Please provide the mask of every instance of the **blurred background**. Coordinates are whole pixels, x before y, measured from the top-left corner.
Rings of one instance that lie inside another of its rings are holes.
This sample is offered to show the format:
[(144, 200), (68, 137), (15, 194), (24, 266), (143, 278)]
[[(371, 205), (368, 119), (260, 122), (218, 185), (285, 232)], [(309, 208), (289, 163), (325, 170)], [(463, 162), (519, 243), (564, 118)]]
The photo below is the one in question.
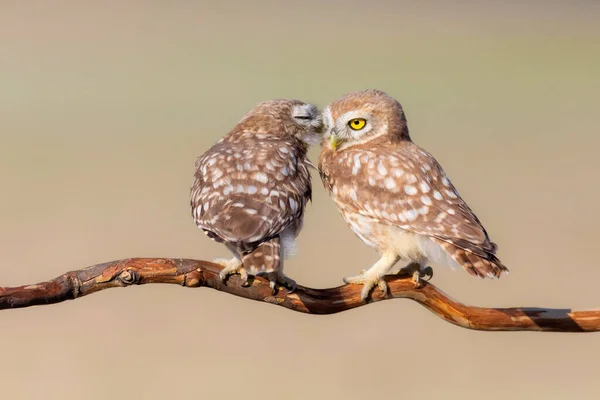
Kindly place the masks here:
[[(89, 265), (127, 257), (154, 256), (210, 259), (230, 254), (222, 247), (208, 240), (193, 224), (187, 204), (195, 159), (261, 100), (284, 97), (313, 102), (321, 106), (349, 91), (373, 87), (384, 90), (404, 104), (413, 140), (435, 155), (500, 247), (499, 255), (512, 272), (498, 281), (481, 281), (437, 265), (433, 282), (454, 298), (477, 306), (600, 307), (598, 250), (599, 199), (600, 2), (590, 1), (499, 2), (403, 1), (158, 1), (100, 2), (4, 0), (0, 8), (0, 286), (32, 284)], [(600, 336), (592, 334), (494, 333), (464, 330), (441, 320), (417, 304), (400, 300), (378, 303), (333, 316), (310, 316), (208, 290), (164, 285), (151, 285), (106, 291), (59, 305), (4, 311), (0, 316), (0, 393), (10, 399), (157, 399), (236, 398), (339, 399), (390, 398), (533, 399), (599, 399)], [(350, 232), (316, 177), (297, 256), (286, 263), (287, 274), (306, 286), (329, 287), (377, 261), (377, 255)]]

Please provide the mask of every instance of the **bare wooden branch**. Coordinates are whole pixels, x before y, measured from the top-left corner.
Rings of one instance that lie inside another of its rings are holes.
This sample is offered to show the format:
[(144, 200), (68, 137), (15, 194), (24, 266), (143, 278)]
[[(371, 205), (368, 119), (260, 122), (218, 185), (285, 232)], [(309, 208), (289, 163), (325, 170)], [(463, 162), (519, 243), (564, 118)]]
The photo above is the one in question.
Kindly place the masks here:
[[(242, 287), (239, 275), (230, 276), (225, 285), (219, 279), (220, 265), (201, 260), (180, 259), (134, 258), (105, 263), (66, 273), (50, 281), (25, 286), (0, 288), (0, 309), (18, 308), (55, 303), (77, 298), (109, 288), (151, 283), (170, 283), (190, 287), (208, 287), (246, 298), (278, 305), (296, 311), (312, 314), (333, 314), (364, 305), (360, 298), (361, 286), (349, 285), (326, 289), (315, 289), (299, 286), (296, 292), (289, 294), (286, 289), (280, 289), (278, 294), (273, 295), (267, 281), (261, 277), (251, 278), (248, 287)], [(390, 294), (384, 298), (379, 290), (375, 290), (370, 299), (375, 302), (391, 298), (406, 298), (416, 301), (444, 320), (465, 328), (490, 331), (530, 331), (591, 332), (600, 330), (600, 310), (574, 311), (567, 309), (521, 308), (484, 308), (467, 306), (453, 300), (429, 282), (417, 289), (411, 279), (398, 276), (386, 276)]]

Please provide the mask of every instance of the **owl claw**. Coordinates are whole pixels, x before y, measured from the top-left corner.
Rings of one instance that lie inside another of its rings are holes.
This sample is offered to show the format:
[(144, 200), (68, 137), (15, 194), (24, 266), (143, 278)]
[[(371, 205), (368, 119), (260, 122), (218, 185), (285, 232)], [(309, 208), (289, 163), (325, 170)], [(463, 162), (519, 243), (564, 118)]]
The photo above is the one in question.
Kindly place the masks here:
[(241, 275), (242, 286), (247, 286), (248, 276), (247, 272), (243, 266), (240, 260), (236, 258), (230, 259), (216, 259), (212, 261), (215, 263), (223, 266), (224, 268), (220, 271), (219, 276), (221, 283), (225, 283), (228, 276), (237, 273)]
[(276, 295), (278, 291), (277, 283), (286, 288), (289, 294), (294, 293), (297, 288), (297, 284), (294, 280), (283, 275), (275, 277), (269, 277), (269, 285), (272, 291), (272, 295)]
[(417, 288), (421, 288), (423, 286), (423, 282), (425, 281), (429, 281), (433, 276), (433, 270), (429, 265), (428, 267), (421, 269), (422, 268), (417, 269), (413, 272), (412, 279), (415, 284), (416, 289)]
[(361, 299), (364, 303), (369, 297), (369, 295), (372, 289), (377, 285), (382, 292), (385, 297), (388, 292), (388, 286), (385, 280), (376, 276), (372, 277), (363, 272), (359, 275), (346, 277), (343, 278), (344, 282), (348, 284), (360, 284), (364, 286), (361, 292)]

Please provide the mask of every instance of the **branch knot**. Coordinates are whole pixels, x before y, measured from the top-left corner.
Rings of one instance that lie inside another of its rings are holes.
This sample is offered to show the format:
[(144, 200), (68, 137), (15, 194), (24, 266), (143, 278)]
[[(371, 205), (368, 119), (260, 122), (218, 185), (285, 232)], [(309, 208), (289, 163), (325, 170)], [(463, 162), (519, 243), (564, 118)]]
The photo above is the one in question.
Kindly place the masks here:
[(140, 282), (140, 276), (134, 270), (128, 269), (130, 270), (123, 270), (117, 277), (118, 280), (126, 286), (129, 285), (139, 284)]

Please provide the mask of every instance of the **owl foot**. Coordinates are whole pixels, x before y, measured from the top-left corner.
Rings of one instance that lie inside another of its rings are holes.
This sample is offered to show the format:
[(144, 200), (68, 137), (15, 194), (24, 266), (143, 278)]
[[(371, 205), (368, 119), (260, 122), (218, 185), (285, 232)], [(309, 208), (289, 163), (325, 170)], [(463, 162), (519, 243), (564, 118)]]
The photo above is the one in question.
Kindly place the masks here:
[(224, 266), (224, 269), (219, 273), (219, 277), (222, 283), (226, 283), (225, 282), (228, 276), (232, 274), (239, 273), (241, 277), (242, 284), (243, 288), (247, 286), (248, 274), (244, 267), (239, 259), (235, 257), (231, 259), (216, 259), (212, 261), (215, 263)]
[(360, 284), (364, 286), (361, 292), (361, 299), (363, 302), (367, 300), (372, 289), (377, 285), (381, 291), (384, 296), (388, 294), (388, 286), (385, 280), (375, 274), (370, 273), (362, 269), (361, 274), (353, 276), (345, 277), (343, 279), (345, 283), (350, 284)]
[(278, 275), (272, 274), (276, 276), (268, 276), (270, 282), (269, 283), (273, 295), (277, 294), (278, 290), (277, 284), (279, 283), (280, 285), (285, 287), (288, 291), (288, 294), (293, 293), (297, 288), (297, 284), (293, 279), (289, 278), (284, 275)]
[(430, 267), (422, 267), (421, 263), (413, 262), (405, 267), (400, 269), (397, 275), (401, 275), (404, 277), (407, 275), (412, 278), (416, 288), (421, 288), (424, 281), (429, 281), (433, 276), (433, 269)]

